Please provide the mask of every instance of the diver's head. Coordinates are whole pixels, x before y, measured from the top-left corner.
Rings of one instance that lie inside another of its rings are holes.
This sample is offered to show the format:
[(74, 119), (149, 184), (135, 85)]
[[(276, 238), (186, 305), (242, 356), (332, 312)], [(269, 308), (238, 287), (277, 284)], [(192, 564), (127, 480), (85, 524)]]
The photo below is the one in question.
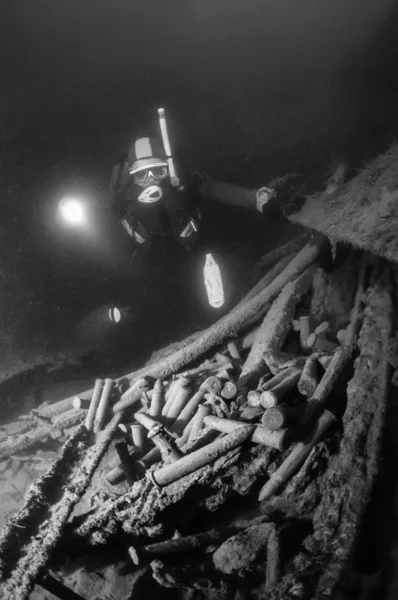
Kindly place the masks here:
[(165, 190), (165, 186), (169, 184), (169, 175), (168, 164), (162, 146), (156, 138), (145, 137), (137, 139), (131, 146), (128, 157), (129, 171), (129, 175), (137, 186), (143, 189), (137, 199), (142, 202), (156, 202), (163, 197)]

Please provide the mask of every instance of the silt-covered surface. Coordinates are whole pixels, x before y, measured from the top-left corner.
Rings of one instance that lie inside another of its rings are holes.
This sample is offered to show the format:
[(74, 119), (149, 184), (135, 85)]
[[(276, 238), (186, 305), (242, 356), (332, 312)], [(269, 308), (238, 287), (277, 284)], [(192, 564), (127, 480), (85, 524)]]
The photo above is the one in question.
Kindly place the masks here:
[(398, 145), (394, 144), (390, 149), (376, 158), (360, 170), (358, 174), (330, 195), (325, 192), (318, 193), (307, 198), (305, 203), (299, 211), (289, 217), (290, 221), (313, 229), (336, 241), (348, 243), (355, 247), (366, 250), (394, 262), (398, 262)]

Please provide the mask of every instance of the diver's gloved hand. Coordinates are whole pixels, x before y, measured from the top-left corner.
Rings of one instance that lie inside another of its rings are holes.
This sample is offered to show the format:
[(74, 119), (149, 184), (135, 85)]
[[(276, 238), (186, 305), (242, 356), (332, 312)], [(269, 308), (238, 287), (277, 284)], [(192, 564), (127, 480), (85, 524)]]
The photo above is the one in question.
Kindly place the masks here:
[(209, 178), (206, 175), (201, 172), (197, 171), (195, 171), (190, 173), (186, 181), (187, 188), (188, 188), (190, 192), (191, 190), (196, 193), (197, 192), (198, 194), (200, 186)]
[(277, 214), (284, 217), (296, 211), (302, 201), (301, 193), (302, 183), (302, 175), (290, 174), (276, 179), (270, 182), (269, 186), (261, 188), (257, 191), (257, 207), (259, 211), (268, 216), (270, 213)]

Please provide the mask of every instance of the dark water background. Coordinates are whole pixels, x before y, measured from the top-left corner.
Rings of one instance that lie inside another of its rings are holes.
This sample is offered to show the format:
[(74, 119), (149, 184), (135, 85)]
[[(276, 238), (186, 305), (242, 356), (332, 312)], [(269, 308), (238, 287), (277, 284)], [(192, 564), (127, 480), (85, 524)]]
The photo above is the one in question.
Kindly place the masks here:
[[(175, 337), (182, 321), (197, 321), (198, 327), (215, 318), (207, 313), (194, 287), (200, 275), (199, 258), (182, 256), (177, 248), (138, 265), (130, 264), (127, 241), (101, 210), (107, 202), (103, 187), (113, 164), (135, 136), (156, 131), (156, 107), (167, 107), (173, 146), (187, 169), (195, 169), (222, 180), (256, 188), (285, 173), (317, 174), (326, 178), (336, 160), (343, 156), (356, 167), (392, 142), (398, 129), (398, 4), (391, 0), (311, 0), (293, 1), (182, 0), (134, 2), (126, 0), (69, 0), (6, 1), (0, 27), (2, 64), (1, 127), (1, 213), (3, 260), (12, 262), (18, 284), (34, 294), (28, 311), (35, 326), (59, 340), (85, 313), (106, 302), (127, 303), (136, 308), (140, 339), (157, 337), (165, 324)], [(237, 293), (249, 265), (281, 237), (281, 227), (263, 222), (258, 216), (221, 207), (207, 209), (209, 234), (231, 281), (231, 294)], [(76, 169), (96, 199), (100, 221), (98, 240), (90, 248), (76, 235), (58, 232), (46, 215)]]

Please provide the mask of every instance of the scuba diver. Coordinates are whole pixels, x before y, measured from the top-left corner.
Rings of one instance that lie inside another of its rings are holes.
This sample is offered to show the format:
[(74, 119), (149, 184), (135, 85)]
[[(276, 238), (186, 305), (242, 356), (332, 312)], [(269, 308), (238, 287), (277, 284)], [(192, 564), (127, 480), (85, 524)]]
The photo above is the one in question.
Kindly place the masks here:
[[(151, 249), (151, 260), (145, 262), (144, 267), (146, 282), (150, 277), (149, 273), (157, 270), (153, 277), (159, 278), (159, 262), (166, 260), (170, 262), (174, 253), (168, 240), (174, 239), (178, 246), (197, 251), (201, 266), (196, 266), (192, 255), (191, 266), (180, 279), (186, 280), (191, 273), (197, 280), (199, 268), (202, 272), (209, 304), (216, 308), (223, 306), (225, 298), (221, 272), (213, 253), (218, 254), (219, 236), (212, 236), (209, 225), (202, 223), (201, 210), (207, 199), (226, 204), (258, 211), (263, 214), (265, 207), (270, 205), (275, 193), (273, 189), (248, 190), (231, 185), (220, 183), (195, 173), (182, 182), (177, 175), (170, 146), (164, 109), (159, 107), (158, 112), (161, 137), (161, 141), (155, 137), (141, 137), (133, 141), (126, 156), (113, 167), (110, 187), (113, 199), (113, 212), (128, 234), (135, 251), (132, 258), (142, 257)], [(176, 276), (181, 260), (180, 256), (174, 265), (166, 271)], [(158, 252), (161, 246), (166, 252)], [(135, 264), (136, 273), (139, 267)], [(158, 243), (163, 239), (163, 244)]]
[(163, 145), (154, 137), (142, 137), (135, 140), (130, 147), (125, 160), (115, 166), (112, 172), (111, 187), (114, 200), (114, 211), (129, 235), (135, 248), (148, 249), (156, 239), (166, 236), (170, 236), (183, 246), (189, 249), (193, 248), (198, 238), (201, 217), (197, 181), (190, 185), (182, 184), (176, 174), (167, 133), (166, 123), (163, 109), (158, 109)]

